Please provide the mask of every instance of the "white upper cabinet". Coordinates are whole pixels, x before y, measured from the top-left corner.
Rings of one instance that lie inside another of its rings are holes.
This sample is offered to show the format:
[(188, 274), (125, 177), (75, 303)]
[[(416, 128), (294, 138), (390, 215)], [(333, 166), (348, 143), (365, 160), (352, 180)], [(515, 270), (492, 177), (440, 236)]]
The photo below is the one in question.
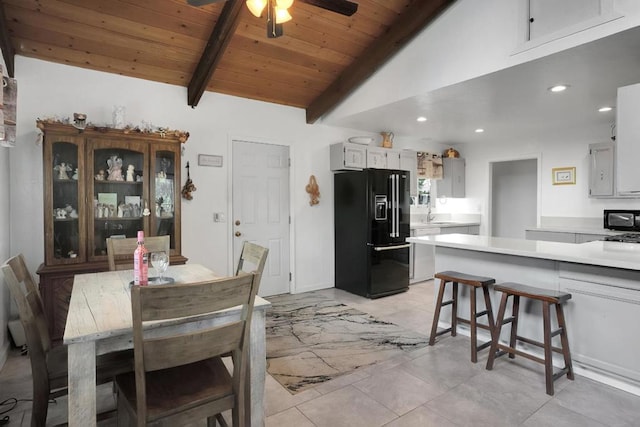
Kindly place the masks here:
[(380, 147), (368, 147), (366, 159), (367, 168), (384, 169), (388, 169), (387, 162), (387, 153), (388, 149)]
[(367, 168), (367, 150), (366, 146), (362, 145), (344, 142), (346, 143), (338, 143), (330, 146), (330, 167), (332, 171), (343, 170), (357, 170)]
[(589, 197), (610, 197), (614, 196), (614, 153), (615, 151), (613, 143), (599, 143), (589, 145), (589, 158), (590, 162), (589, 169)]
[(417, 152), (413, 150), (401, 150), (400, 153), (400, 170), (405, 170), (410, 172), (410, 195), (416, 197), (418, 196), (417, 175)]
[(437, 181), (437, 193), (438, 197), (465, 198), (465, 160), (461, 158), (442, 158), (444, 175), (443, 180)]
[(617, 107), (616, 168), (616, 179), (617, 195), (622, 196), (631, 196), (640, 197), (640, 169), (637, 163), (640, 156), (640, 120), (638, 120), (638, 113), (640, 110), (640, 84), (627, 86), (618, 88), (617, 97)]
[(400, 151), (398, 150), (386, 149), (387, 167), (387, 169), (397, 170), (401, 169), (401, 164)]

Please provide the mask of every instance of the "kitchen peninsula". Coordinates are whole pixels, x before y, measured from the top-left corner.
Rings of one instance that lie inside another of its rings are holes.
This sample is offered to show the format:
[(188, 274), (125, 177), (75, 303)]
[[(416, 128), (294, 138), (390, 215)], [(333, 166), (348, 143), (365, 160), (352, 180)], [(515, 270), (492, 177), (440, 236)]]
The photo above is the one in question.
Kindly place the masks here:
[[(573, 294), (565, 309), (570, 346), (576, 373), (595, 379), (640, 395), (640, 340), (637, 333), (637, 323), (640, 318), (640, 244), (596, 241), (579, 244), (456, 234), (408, 238), (408, 242), (435, 246), (436, 271), (451, 270), (495, 278), (497, 282), (518, 282), (547, 289), (568, 292)], [(520, 335), (540, 340), (542, 335), (541, 309), (533, 303), (522, 308), (518, 329)], [(469, 294), (462, 292), (459, 311), (463, 313), (468, 304)], [(499, 296), (494, 293), (491, 298), (494, 310), (498, 308)], [(538, 348), (524, 347), (528, 352), (541, 353)], [(503, 328), (503, 340), (507, 335), (510, 328)], [(447, 319), (447, 312), (443, 308), (442, 320)]]

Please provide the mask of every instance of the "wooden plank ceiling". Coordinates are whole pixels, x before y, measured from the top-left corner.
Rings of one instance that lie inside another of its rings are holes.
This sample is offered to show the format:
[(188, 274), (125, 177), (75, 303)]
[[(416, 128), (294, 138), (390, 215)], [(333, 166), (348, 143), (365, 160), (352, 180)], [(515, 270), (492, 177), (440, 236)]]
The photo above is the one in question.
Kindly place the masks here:
[(307, 109), (307, 122), (312, 123), (332, 109), (432, 20), (454, 0), (352, 0), (359, 4), (357, 12), (349, 18), (296, 0), (290, 10), (293, 20), (284, 24), (284, 36), (270, 40), (266, 35), (266, 17), (256, 18), (245, 8), (243, 0), (231, 0), (199, 7), (189, 6), (185, 0), (0, 0), (0, 20), (4, 9), (4, 22), (0, 23), (8, 31), (10, 45), (0, 36), (0, 43), (7, 65), (13, 64), (13, 53), (59, 63), (177, 85), (189, 87), (189, 104), (195, 106), (204, 90)]

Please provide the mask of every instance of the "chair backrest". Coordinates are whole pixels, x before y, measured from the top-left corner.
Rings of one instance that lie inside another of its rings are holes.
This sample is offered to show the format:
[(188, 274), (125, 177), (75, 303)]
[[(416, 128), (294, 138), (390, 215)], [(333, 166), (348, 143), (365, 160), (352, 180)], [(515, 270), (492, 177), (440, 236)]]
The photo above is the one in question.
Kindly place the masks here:
[(260, 283), (269, 250), (266, 248), (251, 242), (245, 241), (243, 247), (235, 274), (255, 272), (257, 275), (258, 288)]
[[(180, 366), (221, 355), (231, 353), (233, 358), (233, 375), (234, 393), (244, 393), (244, 387), (247, 365), (250, 326), (254, 302), (257, 291), (257, 275), (252, 273), (211, 281), (183, 284), (152, 286), (133, 286), (131, 294), (134, 345), (137, 413), (139, 419), (146, 420), (146, 390), (145, 373)], [(196, 315), (193, 328), (185, 327), (182, 331), (161, 335), (154, 333), (151, 338), (143, 333), (144, 326), (149, 322), (182, 318)], [(223, 320), (214, 327), (204, 328), (195, 324), (203, 315), (238, 306), (242, 306), (240, 317)]]
[(47, 354), (51, 348), (51, 341), (42, 302), (34, 281), (24, 262), (24, 257), (20, 254), (6, 261), (2, 268), (5, 282), (18, 308), (20, 318), (25, 334), (32, 369), (33, 383), (43, 386), (48, 384)]
[[(133, 267), (133, 254), (137, 246), (137, 238), (107, 238), (107, 252), (110, 271), (132, 269)], [(149, 252), (158, 252), (163, 251), (170, 255), (170, 236), (165, 235), (163, 236), (157, 236), (145, 237), (144, 245)]]

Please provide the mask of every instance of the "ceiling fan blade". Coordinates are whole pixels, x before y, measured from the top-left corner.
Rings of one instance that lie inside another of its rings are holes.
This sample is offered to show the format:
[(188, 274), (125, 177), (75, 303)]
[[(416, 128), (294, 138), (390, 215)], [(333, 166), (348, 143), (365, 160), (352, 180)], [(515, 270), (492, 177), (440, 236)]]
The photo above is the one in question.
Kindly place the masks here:
[(347, 0), (298, 0), (301, 2), (321, 8), (334, 12), (347, 16), (351, 16), (356, 12), (358, 8), (358, 4)]
[(189, 5), (197, 7), (209, 4), (216, 3), (223, 1), (227, 1), (225, 0), (187, 0), (187, 2)]

